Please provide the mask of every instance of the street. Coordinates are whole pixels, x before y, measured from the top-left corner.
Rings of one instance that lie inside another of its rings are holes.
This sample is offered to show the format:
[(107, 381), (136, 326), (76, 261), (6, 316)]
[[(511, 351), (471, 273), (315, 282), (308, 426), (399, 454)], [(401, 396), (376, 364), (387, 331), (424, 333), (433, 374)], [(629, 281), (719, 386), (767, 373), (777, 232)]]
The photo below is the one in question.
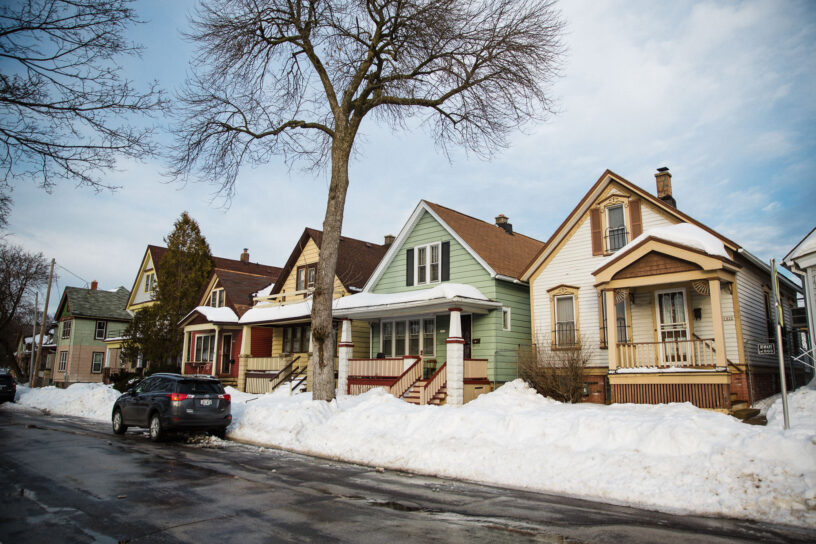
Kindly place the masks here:
[(245, 444), (175, 436), (160, 444), (151, 443), (141, 430), (132, 430), (122, 437), (111, 434), (109, 424), (76, 418), (41, 415), (37, 410), (0, 408), (0, 474), (3, 484), (0, 505), (0, 543), (111, 542), (538, 542), (808, 542), (816, 540), (816, 531), (736, 520), (673, 515), (562, 497), (401, 473), (321, 459)]

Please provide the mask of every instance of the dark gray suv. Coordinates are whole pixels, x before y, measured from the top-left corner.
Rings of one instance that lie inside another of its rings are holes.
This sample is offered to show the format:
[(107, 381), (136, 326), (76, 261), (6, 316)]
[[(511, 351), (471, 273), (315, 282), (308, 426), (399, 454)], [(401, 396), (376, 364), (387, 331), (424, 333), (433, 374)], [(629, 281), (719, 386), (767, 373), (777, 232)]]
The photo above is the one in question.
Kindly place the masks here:
[(153, 441), (160, 441), (167, 431), (190, 431), (205, 430), (223, 439), (227, 427), (231, 422), (231, 399), (218, 379), (209, 376), (160, 373), (148, 377), (119, 397), (115, 402), (112, 413), (112, 425), (114, 434), (124, 434), (129, 426), (148, 428), (150, 437)]

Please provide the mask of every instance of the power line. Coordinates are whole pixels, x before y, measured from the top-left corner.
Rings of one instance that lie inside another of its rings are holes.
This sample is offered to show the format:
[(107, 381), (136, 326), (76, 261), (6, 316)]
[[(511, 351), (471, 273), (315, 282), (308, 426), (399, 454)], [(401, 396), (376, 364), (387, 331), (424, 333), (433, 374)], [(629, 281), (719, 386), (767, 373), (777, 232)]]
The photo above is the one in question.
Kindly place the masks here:
[(84, 282), (86, 288), (89, 287), (90, 283), (86, 280), (75, 273), (71, 271), (65, 267), (59, 264), (55, 265), (60, 269), (64, 270), (70, 274)]

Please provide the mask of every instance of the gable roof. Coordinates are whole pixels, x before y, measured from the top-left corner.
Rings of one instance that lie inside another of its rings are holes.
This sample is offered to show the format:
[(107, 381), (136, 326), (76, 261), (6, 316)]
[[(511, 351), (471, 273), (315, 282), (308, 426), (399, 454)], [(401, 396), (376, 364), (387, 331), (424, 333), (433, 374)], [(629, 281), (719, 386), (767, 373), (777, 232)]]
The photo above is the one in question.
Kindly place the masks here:
[[(381, 245), (351, 238), (341, 235), (335, 275), (348, 291), (361, 290), (385, 254), (389, 246)], [(276, 283), (271, 292), (273, 294), (280, 293), (285, 281), (295, 267), (302, 252), (311, 238), (319, 249), (322, 244), (322, 231), (306, 227), (299, 239), (278, 277), (281, 280)]]
[[(218, 281), (218, 286), (225, 290), (227, 304), (239, 317), (248, 309), (253, 305), (253, 294), (277, 281), (278, 275), (258, 275), (217, 268), (212, 272)], [(277, 267), (270, 267), (279, 270)]]
[(70, 313), (73, 317), (104, 318), (113, 320), (128, 321), (132, 319), (131, 315), (124, 309), (129, 297), (130, 293), (125, 287), (121, 286), (114, 291), (96, 290), (74, 287), (65, 287), (56, 315), (59, 316), (67, 304)]
[(547, 241), (544, 246), (526, 265), (522, 277), (526, 282), (541, 264), (554, 250), (586, 213), (595, 201), (611, 183), (616, 182), (622, 185), (633, 193), (681, 221), (692, 224), (700, 228), (719, 239), (728, 247), (734, 251), (738, 251), (740, 246), (707, 226), (689, 216), (645, 190), (607, 168)]
[(797, 259), (816, 252), (816, 228), (814, 228), (784, 257), (783, 262), (790, 265)]
[(381, 277), (425, 211), (429, 214), (456, 239), (459, 244), (494, 278), (498, 277), (506, 279), (518, 280), (530, 259), (544, 246), (543, 242), (516, 232), (508, 233), (503, 228), (432, 202), (421, 200), (367, 283), (365, 290), (371, 289)]

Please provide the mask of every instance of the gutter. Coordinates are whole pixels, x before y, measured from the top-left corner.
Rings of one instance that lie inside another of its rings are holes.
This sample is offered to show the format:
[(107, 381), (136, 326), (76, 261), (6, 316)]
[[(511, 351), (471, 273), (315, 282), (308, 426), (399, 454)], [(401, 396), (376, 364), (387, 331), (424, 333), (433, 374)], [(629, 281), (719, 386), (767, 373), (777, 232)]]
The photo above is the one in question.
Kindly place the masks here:
[(494, 274), (493, 277), (495, 279), (521, 285), (529, 286), (529, 283), (512, 277), (500, 274)]

